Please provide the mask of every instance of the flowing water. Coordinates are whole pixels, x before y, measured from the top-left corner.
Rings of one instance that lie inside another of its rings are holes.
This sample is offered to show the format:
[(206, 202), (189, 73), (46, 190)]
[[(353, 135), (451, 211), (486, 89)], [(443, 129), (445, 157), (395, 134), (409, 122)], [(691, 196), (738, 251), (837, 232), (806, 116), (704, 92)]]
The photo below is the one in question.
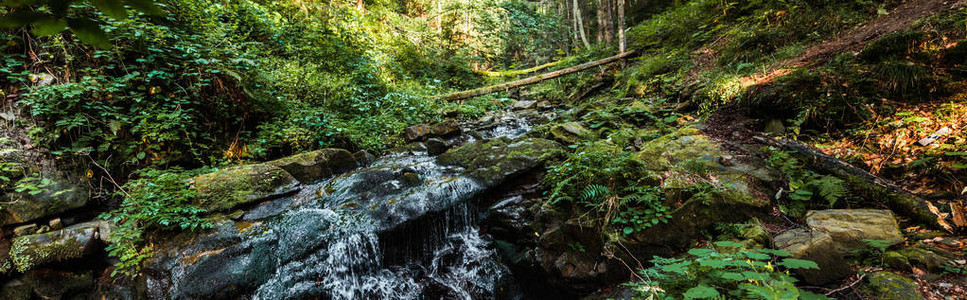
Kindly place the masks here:
[[(157, 265), (167, 275), (148, 280), (148, 288), (159, 295), (176, 299), (227, 298), (249, 295), (256, 299), (467, 299), (518, 298), (507, 268), (496, 254), (489, 237), (476, 226), (481, 209), (476, 204), (491, 202), (481, 196), (488, 188), (461, 174), (461, 168), (436, 164), (436, 158), (425, 153), (399, 153), (380, 158), (366, 167), (302, 187), (298, 194), (261, 204), (249, 210), (236, 221), (223, 223), (203, 241), (190, 241)], [(530, 126), (520, 118), (499, 117), (489, 126), (479, 130), (481, 138), (515, 137), (527, 132)], [(456, 139), (471, 140), (467, 135)]]

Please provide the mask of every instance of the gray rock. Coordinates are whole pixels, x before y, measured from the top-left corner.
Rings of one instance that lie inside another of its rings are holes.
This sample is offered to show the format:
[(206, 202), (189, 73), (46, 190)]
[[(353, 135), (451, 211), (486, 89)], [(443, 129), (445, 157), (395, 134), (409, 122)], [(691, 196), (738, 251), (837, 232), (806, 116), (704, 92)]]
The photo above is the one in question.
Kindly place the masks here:
[(423, 124), (407, 127), (404, 131), (404, 135), (407, 141), (416, 141), (431, 137), (444, 137), (453, 135), (459, 133), (461, 130), (460, 124), (455, 120), (450, 119), (446, 121), (430, 124)]
[(277, 165), (283, 163), (278, 162), (235, 166), (206, 174), (199, 175), (190, 179), (192, 186), (197, 192), (197, 205), (209, 211), (226, 211), (243, 204), (255, 202), (260, 200), (285, 194), (295, 191), (299, 182), (290, 174)]
[(561, 148), (558, 144), (548, 140), (531, 138), (516, 140), (512, 140), (508, 138), (500, 138), (496, 139), (476, 141), (451, 150), (439, 156), (437, 162), (444, 165), (457, 165), (467, 169), (465, 174), (477, 180), (486, 186), (490, 187), (502, 182), (507, 178), (533, 168), (540, 164), (543, 156)]
[(514, 103), (511, 107), (512, 110), (518, 110), (531, 109), (536, 107), (537, 101), (527, 100), (522, 100)]
[(866, 239), (883, 240), (899, 243), (904, 240), (893, 213), (889, 210), (873, 209), (830, 209), (819, 211), (809, 211), (806, 216), (806, 223), (812, 230), (824, 232), (830, 235), (835, 242), (839, 251), (846, 252), (868, 247), (862, 240)]
[(593, 133), (577, 122), (567, 122), (569, 123), (559, 124), (555, 126), (550, 130), (551, 135), (554, 139), (564, 143), (573, 144), (578, 142), (582, 139), (589, 136)]

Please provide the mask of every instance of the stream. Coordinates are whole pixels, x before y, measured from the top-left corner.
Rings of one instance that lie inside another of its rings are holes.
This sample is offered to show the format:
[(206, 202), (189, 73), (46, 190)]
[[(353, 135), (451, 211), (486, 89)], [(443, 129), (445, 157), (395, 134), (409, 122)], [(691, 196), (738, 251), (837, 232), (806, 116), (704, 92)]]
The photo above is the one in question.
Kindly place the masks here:
[[(303, 186), (298, 193), (260, 204), (246, 211), (237, 221), (218, 223), (215, 234), (202, 241), (193, 241), (172, 251), (153, 268), (160, 271), (148, 277), (149, 296), (179, 299), (249, 297), (259, 299), (520, 299), (519, 289), (513, 285), (512, 275), (495, 251), (490, 237), (479, 228), (480, 203), (493, 203), (496, 199), (479, 199), (489, 187), (461, 174), (463, 168), (438, 164), (435, 157), (424, 152), (414, 151), (384, 156), (359, 169)], [(476, 137), (486, 139), (505, 137), (516, 138), (530, 130), (530, 124), (522, 118), (504, 115), (494, 118)], [(454, 138), (471, 143), (476, 138), (465, 135)]]

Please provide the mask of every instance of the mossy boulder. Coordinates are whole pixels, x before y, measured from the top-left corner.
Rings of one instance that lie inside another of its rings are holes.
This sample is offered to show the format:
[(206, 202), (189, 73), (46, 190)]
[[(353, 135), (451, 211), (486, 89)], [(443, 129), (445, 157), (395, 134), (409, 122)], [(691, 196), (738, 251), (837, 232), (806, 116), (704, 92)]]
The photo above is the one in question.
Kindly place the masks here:
[(43, 264), (79, 258), (92, 251), (97, 243), (99, 223), (95, 221), (73, 225), (64, 229), (46, 233), (17, 237), (13, 239), (9, 256), (17, 270), (22, 272)]
[(342, 149), (328, 148), (299, 154), (272, 161), (266, 164), (276, 166), (288, 172), (292, 177), (301, 182), (309, 182), (322, 179), (322, 178), (347, 171), (355, 168), (360, 165), (353, 154), (346, 150)]
[[(283, 163), (263, 163), (237, 166), (193, 177), (191, 181), (193, 187), (197, 192), (197, 203), (200, 207), (209, 211), (223, 211), (231, 209), (237, 206), (293, 192), (297, 189), (298, 180), (278, 165)], [(300, 163), (290, 162), (294, 166)]]
[(594, 133), (577, 122), (567, 122), (569, 123), (557, 124), (551, 128), (550, 133), (554, 139), (567, 144), (573, 144), (577, 143), (593, 134)]
[(89, 190), (80, 178), (72, 179), (61, 176), (67, 176), (59, 173), (60, 175), (53, 178), (51, 184), (42, 188), (42, 192), (35, 194), (13, 192), (5, 194), (0, 194), (0, 202), (5, 203), (0, 211), (0, 225), (6, 225), (26, 222), (54, 215), (85, 206), (89, 199)]
[(545, 156), (561, 149), (560, 145), (552, 141), (536, 138), (530, 138), (515, 140), (504, 137), (496, 139), (476, 141), (448, 151), (437, 158), (437, 162), (444, 165), (456, 165), (467, 169), (464, 174), (489, 187), (494, 186), (502, 182), (507, 178), (531, 169), (539, 165)]
[(906, 262), (908, 267), (916, 267), (924, 270), (936, 272), (942, 271), (942, 267), (948, 264), (950, 260), (942, 254), (947, 254), (938, 249), (923, 247), (906, 247), (897, 251), (897, 253), (900, 257), (896, 259), (901, 266)]
[(862, 290), (874, 299), (889, 300), (913, 300), (924, 299), (923, 295), (919, 292), (919, 285), (911, 279), (894, 273), (883, 271), (867, 274), (867, 284)]

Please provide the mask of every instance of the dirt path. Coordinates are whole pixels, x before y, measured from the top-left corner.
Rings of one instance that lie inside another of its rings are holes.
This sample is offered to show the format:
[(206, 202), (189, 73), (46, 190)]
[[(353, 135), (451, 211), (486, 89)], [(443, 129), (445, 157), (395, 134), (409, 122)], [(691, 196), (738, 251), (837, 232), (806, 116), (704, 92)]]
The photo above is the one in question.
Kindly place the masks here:
[(875, 40), (881, 36), (907, 28), (916, 21), (923, 17), (939, 13), (946, 9), (955, 7), (964, 0), (908, 0), (897, 7), (887, 14), (879, 16), (873, 20), (839, 36), (810, 47), (800, 56), (779, 62), (770, 67), (768, 71), (741, 79), (742, 85), (747, 86), (764, 84), (769, 82), (773, 79), (789, 73), (792, 68), (815, 66), (826, 62), (836, 56), (843, 53), (860, 51), (868, 43)]

